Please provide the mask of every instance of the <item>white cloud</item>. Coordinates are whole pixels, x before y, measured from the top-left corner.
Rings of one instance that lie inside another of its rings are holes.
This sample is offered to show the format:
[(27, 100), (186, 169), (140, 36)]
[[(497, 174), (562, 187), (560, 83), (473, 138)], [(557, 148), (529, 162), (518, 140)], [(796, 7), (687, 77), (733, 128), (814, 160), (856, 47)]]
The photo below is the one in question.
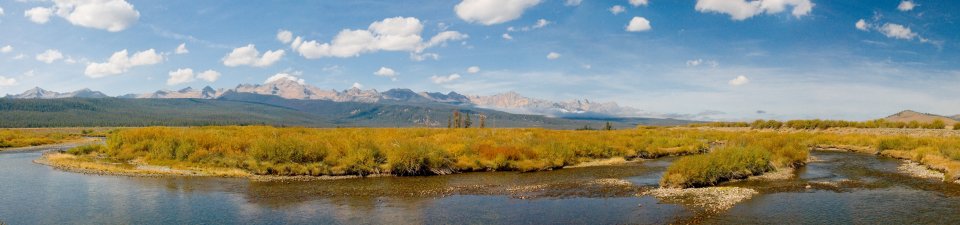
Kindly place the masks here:
[(687, 60), (686, 62), (686, 66), (691, 67), (697, 67), (701, 65), (707, 65), (711, 67), (716, 67), (720, 65), (717, 61), (713, 60), (693, 59), (695, 60)]
[(27, 56), (26, 55), (21, 53), (22, 54), (19, 54), (13, 57), (12, 59), (17, 60), (23, 59)]
[(24, 12), (24, 17), (27, 17), (31, 21), (38, 24), (44, 24), (49, 22), (49, 17), (53, 15), (53, 10), (49, 8), (39, 7), (35, 7)]
[(293, 39), (293, 33), (287, 30), (281, 30), (277, 32), (276, 38), (277, 40), (284, 44), (289, 44)]
[(887, 23), (877, 29), (886, 36), (891, 38), (911, 40), (917, 36), (917, 33), (912, 32), (910, 28), (897, 24)]
[(864, 20), (865, 19), (860, 19), (855, 23), (855, 27), (859, 30), (865, 31), (869, 31), (871, 25)]
[(423, 54), (424, 50), (437, 46), (441, 46), (450, 41), (466, 39), (468, 35), (455, 31), (442, 31), (425, 42), (420, 35), (424, 28), (419, 19), (412, 17), (395, 17), (374, 22), (365, 30), (357, 30), (345, 29), (339, 32), (330, 43), (322, 43), (313, 40), (307, 41), (298, 36), (290, 43), (293, 50), (308, 59), (314, 59), (326, 57), (336, 57), (345, 58), (358, 56), (363, 53), (371, 53), (381, 51), (404, 51), (411, 52), (411, 58), (417, 61), (432, 57), (427, 53)]
[(579, 6), (582, 2), (582, 0), (566, 0), (564, 4), (564, 5), (569, 6)]
[(55, 5), (50, 8), (55, 10), (57, 15), (67, 20), (72, 24), (84, 27), (106, 30), (112, 32), (122, 31), (136, 23), (139, 18), (140, 14), (132, 5), (124, 0), (54, 0)]
[(97, 78), (124, 73), (130, 69), (137, 66), (150, 65), (158, 64), (164, 60), (163, 56), (152, 49), (134, 53), (132, 56), (128, 56), (128, 51), (125, 49), (120, 51), (113, 53), (107, 62), (99, 63), (89, 63), (84, 72), (86, 76), (93, 78)]
[(546, 58), (552, 60), (557, 59), (561, 57), (561, 54), (555, 52), (551, 52), (547, 54)]
[(281, 49), (272, 51), (268, 51), (261, 55), (252, 43), (246, 46), (233, 49), (229, 54), (222, 59), (222, 61), (225, 66), (234, 67), (244, 65), (256, 67), (266, 67), (271, 65), (280, 60), (285, 53), (285, 51)]
[(5, 14), (3, 9), (4, 8), (0, 7), (0, 16), (3, 16)]
[(507, 40), (513, 40), (513, 37), (508, 33), (504, 33), (500, 36), (504, 39)]
[(536, 29), (539, 28), (545, 27), (545, 26), (550, 24), (551, 22), (545, 19), (538, 19), (536, 23), (532, 28)]
[(423, 61), (429, 59), (435, 60), (439, 60), (439, 55), (435, 53), (425, 53), (421, 54), (415, 53), (411, 53), (410, 56), (412, 60), (417, 61)]
[(172, 71), (168, 73), (169, 77), (167, 81), (166, 80), (167, 85), (174, 85), (191, 82), (195, 80), (193, 72), (193, 70), (189, 68), (183, 68), (175, 71)]
[(24, 71), (23, 76), (29, 77), (32, 77), (36, 75), (36, 72), (33, 70), (29, 70), (25, 72)]
[(467, 70), (468, 73), (473, 74), (480, 72), (480, 68), (477, 66), (470, 66), (472, 67), (468, 67)]
[(741, 75), (729, 81), (728, 80), (728, 84), (735, 86), (740, 86), (749, 83), (749, 79), (745, 76)]
[(351, 86), (351, 88), (362, 89), (363, 87), (363, 85), (357, 82), (354, 82)]
[(264, 83), (269, 83), (285, 79), (296, 82), (302, 85), (305, 84), (305, 80), (297, 77), (288, 73), (284, 73), (282, 72), (274, 75), (265, 80)]
[(53, 49), (49, 49), (41, 53), (36, 55), (35, 59), (42, 62), (49, 64), (50, 64), (58, 60), (63, 59), (63, 55), (60, 51)]
[(713, 12), (726, 14), (730, 15), (732, 20), (744, 20), (759, 14), (775, 14), (785, 11), (787, 7), (792, 7), (792, 15), (798, 18), (809, 14), (815, 5), (809, 0), (757, 0), (753, 1), (741, 0), (697, 0), (695, 7), (696, 10), (702, 12)]
[(396, 76), (398, 75), (393, 69), (385, 67), (380, 67), (379, 70), (378, 70), (373, 73), (374, 75), (379, 76), (391, 78), (391, 80), (396, 80)]
[(213, 70), (207, 70), (205, 71), (200, 73), (195, 76), (199, 79), (209, 82), (214, 82), (219, 79), (220, 75), (222, 74), (218, 72)]
[(0, 86), (13, 86), (18, 84), (17, 80), (13, 78), (9, 78), (2, 76), (0, 76)]
[(645, 6), (648, 5), (648, 0), (629, 0), (629, 4), (635, 7), (641, 6)]
[(897, 8), (898, 10), (903, 11), (908, 11), (913, 10), (914, 7), (916, 7), (916, 4), (913, 2), (909, 0), (903, 0), (905, 1), (901, 1)]
[(185, 43), (182, 43), (176, 48), (175, 53), (178, 54), (184, 54), (189, 53), (189, 50), (186, 48)]
[(9, 45), (6, 45), (1, 48), (0, 49), (0, 53), (7, 53), (12, 52), (13, 48), (13, 47)]
[(615, 15), (625, 12), (626, 8), (620, 5), (613, 5), (609, 10), (611, 13)]
[(447, 76), (437, 76), (435, 75), (430, 78), (433, 82), (433, 83), (438, 84), (448, 83), (458, 79), (462, 76), (456, 73), (455, 73)]
[(477, 23), (485, 25), (491, 25), (498, 24), (514, 20), (522, 16), (525, 10), (539, 4), (541, 0), (464, 0), (456, 5), (454, 9), (458, 17), (465, 21), (472, 23)]
[(626, 31), (631, 32), (640, 32), (647, 31), (651, 29), (650, 21), (642, 17), (633, 17), (630, 21), (628, 25), (626, 27)]

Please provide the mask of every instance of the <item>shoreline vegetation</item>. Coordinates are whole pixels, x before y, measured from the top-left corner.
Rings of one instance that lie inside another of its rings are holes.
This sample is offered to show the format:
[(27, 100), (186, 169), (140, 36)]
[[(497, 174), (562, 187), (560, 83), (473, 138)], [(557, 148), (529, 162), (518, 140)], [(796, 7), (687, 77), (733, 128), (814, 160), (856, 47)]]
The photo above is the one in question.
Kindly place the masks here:
[(0, 152), (7, 151), (15, 151), (32, 147), (60, 144), (73, 143), (81, 143), (86, 142), (88, 137), (106, 137), (107, 128), (47, 128), (43, 129), (25, 128), (20, 129), (0, 129)]
[[(944, 173), (944, 181), (953, 182), (960, 178), (960, 139), (950, 135), (923, 133), (919, 135), (883, 132), (887, 128), (841, 128), (831, 127), (826, 130), (799, 130), (790, 128), (766, 129), (750, 129), (704, 126), (682, 127), (640, 127), (636, 129), (576, 131), (572, 130), (516, 129), (356, 128), (282, 128), (263, 126), (213, 126), (209, 127), (154, 127), (121, 129), (111, 133), (104, 144), (80, 146), (61, 153), (45, 154), (38, 162), (62, 169), (88, 173), (140, 176), (198, 176), (245, 177), (257, 180), (308, 180), (376, 176), (414, 176), (486, 171), (512, 171), (527, 172), (586, 166), (611, 165), (666, 156), (682, 156), (669, 166), (660, 183), (663, 188), (710, 187), (729, 181), (757, 177), (789, 177), (789, 172), (806, 164), (811, 150), (836, 150), (870, 154), (913, 161), (927, 168)], [(902, 129), (909, 133), (923, 129)]]

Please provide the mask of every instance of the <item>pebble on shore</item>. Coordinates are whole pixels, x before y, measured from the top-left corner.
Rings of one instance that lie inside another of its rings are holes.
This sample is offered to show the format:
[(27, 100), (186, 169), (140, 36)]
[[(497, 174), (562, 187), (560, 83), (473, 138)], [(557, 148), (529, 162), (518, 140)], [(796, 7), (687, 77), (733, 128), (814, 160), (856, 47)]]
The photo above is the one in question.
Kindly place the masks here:
[(711, 211), (718, 212), (727, 210), (731, 208), (736, 204), (742, 201), (749, 199), (758, 193), (756, 190), (738, 187), (707, 187), (705, 188), (687, 188), (683, 189), (675, 188), (658, 188), (643, 193), (640, 195), (650, 195), (668, 203), (677, 203), (689, 205)]
[(944, 173), (930, 169), (925, 166), (911, 160), (907, 160), (896, 169), (902, 173), (908, 174), (908, 175), (920, 178), (934, 178), (940, 180), (944, 180)]

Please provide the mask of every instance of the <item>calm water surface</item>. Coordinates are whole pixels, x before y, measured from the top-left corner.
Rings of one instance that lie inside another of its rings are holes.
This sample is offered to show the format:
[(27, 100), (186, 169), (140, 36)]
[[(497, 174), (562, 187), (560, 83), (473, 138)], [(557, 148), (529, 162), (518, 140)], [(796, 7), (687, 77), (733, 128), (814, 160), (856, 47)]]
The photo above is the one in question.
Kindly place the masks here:
[(674, 158), (659, 159), (624, 165), (569, 169), (532, 173), (497, 172), (425, 177), (394, 177), (307, 182), (253, 182), (243, 179), (197, 178), (146, 178), (88, 175), (59, 171), (31, 162), (42, 154), (38, 152), (14, 153), (0, 153), (0, 220), (9, 224), (217, 224), (232, 223), (255, 224), (548, 224), (564, 223), (585, 224), (624, 224), (700, 223), (719, 224), (770, 223), (870, 224), (885, 223), (908, 224), (947, 224), (960, 222), (960, 185), (944, 184), (938, 181), (912, 178), (895, 172), (900, 161), (848, 153), (813, 152), (819, 160), (798, 171), (798, 179), (773, 182), (737, 182), (726, 185), (755, 188), (762, 193), (722, 213), (707, 213), (692, 207), (663, 203), (649, 196), (635, 196), (639, 192), (655, 187), (663, 171)]

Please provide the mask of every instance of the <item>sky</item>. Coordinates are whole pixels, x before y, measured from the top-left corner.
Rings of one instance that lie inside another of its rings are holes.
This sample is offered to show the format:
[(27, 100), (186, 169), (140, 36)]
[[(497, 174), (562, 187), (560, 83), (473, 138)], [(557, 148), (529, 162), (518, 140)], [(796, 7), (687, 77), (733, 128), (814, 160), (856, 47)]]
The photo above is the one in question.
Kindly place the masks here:
[(575, 0), (329, 1), (273, 1), (167, 0), (163, 1), (85, 0), (1, 0), (0, 9), (0, 95), (19, 93), (37, 86), (60, 93), (87, 88), (114, 95), (196, 87), (232, 88), (241, 83), (260, 84), (271, 78), (285, 77), (323, 88), (341, 90), (354, 87), (384, 91), (392, 88), (485, 95), (514, 91), (526, 96), (551, 100), (585, 99), (618, 104), (667, 115), (725, 120), (822, 118), (861, 120), (881, 117), (906, 109), (947, 115), (960, 114), (960, 17), (960, 1), (903, 0), (613, 0), (605, 1)]

